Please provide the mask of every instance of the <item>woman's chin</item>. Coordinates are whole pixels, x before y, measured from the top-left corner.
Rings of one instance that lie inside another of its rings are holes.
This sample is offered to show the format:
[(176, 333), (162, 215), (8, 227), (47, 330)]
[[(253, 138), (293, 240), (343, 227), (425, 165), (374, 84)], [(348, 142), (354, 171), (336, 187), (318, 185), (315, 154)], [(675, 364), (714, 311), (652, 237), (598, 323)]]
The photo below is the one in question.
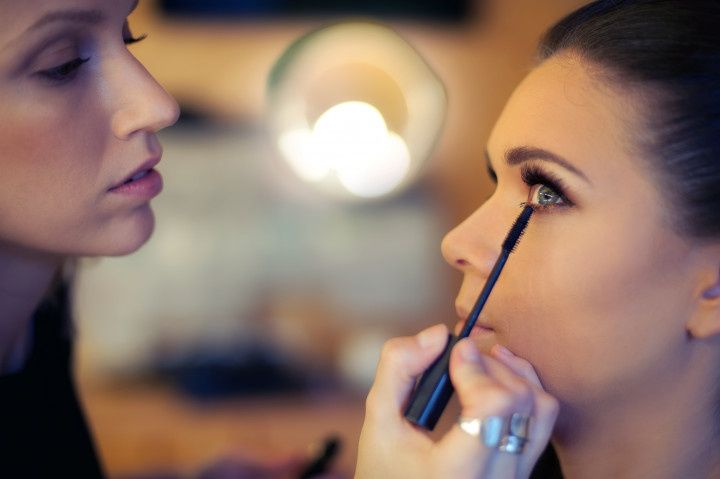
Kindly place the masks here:
[(132, 215), (120, 221), (114, 222), (112, 226), (106, 229), (98, 240), (97, 244), (90, 247), (86, 254), (80, 254), (83, 256), (122, 256), (130, 254), (136, 251), (148, 242), (153, 233), (155, 225), (155, 220), (154, 213), (148, 204), (134, 211)]

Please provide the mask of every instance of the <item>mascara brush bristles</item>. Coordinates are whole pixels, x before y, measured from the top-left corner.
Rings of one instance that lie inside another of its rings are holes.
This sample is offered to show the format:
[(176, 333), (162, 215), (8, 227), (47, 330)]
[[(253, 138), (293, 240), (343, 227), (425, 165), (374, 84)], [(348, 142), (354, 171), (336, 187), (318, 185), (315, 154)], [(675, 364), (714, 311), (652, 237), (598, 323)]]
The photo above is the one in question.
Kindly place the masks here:
[(519, 217), (516, 220), (504, 241), (501, 248), (508, 253), (512, 253), (524, 231), (534, 210), (531, 205), (526, 205)]

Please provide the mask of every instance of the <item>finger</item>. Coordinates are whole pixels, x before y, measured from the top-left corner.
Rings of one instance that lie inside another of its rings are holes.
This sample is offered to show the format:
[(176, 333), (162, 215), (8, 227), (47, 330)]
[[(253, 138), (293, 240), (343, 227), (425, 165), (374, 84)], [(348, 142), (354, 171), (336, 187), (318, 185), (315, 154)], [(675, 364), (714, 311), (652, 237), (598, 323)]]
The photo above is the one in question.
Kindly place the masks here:
[(464, 416), (481, 418), (486, 415), (507, 416), (517, 412), (526, 415), (531, 415), (533, 407), (533, 392), (531, 388), (525, 381), (506, 366), (491, 357), (482, 354), (475, 344), (470, 339), (464, 339), (458, 342), (451, 354), (450, 365), (450, 373), (453, 384), (458, 394)]
[(533, 385), (534, 391), (534, 408), (533, 417), (530, 423), (529, 439), (525, 449), (526, 452), (521, 460), (521, 469), (530, 471), (549, 442), (559, 410), (558, 401), (544, 390), (540, 380), (533, 366), (526, 360), (515, 355), (503, 346), (497, 345), (492, 348), (491, 353), (497, 359)]
[(390, 416), (397, 418), (408, 396), (415, 384), (417, 377), (425, 371), (442, 352), (448, 340), (448, 329), (444, 324), (439, 324), (426, 329), (415, 336), (394, 338), (386, 342), (382, 351), (375, 379), (367, 400), (367, 413), (382, 419)]
[(542, 389), (542, 384), (533, 366), (526, 360), (517, 356), (508, 349), (501, 345), (497, 344), (491, 348), (491, 355), (511, 369), (518, 375), (522, 377), (533, 385)]
[[(507, 386), (500, 380), (489, 370), (505, 368), (504, 374), (512, 374), (507, 368), (491, 358), (482, 354), (472, 341), (465, 339), (458, 342), (451, 355), (450, 374), (462, 407), (462, 416), (484, 419), (492, 416), (509, 417), (513, 412), (524, 411), (528, 414), (532, 409), (532, 402), (524, 397), (519, 397), (515, 391)], [(469, 434), (456, 425), (444, 436), (439, 445), (452, 469), (464, 477), (515, 477), (519, 466), (519, 459), (517, 455), (499, 451), (496, 447), (484, 445), (482, 437)]]

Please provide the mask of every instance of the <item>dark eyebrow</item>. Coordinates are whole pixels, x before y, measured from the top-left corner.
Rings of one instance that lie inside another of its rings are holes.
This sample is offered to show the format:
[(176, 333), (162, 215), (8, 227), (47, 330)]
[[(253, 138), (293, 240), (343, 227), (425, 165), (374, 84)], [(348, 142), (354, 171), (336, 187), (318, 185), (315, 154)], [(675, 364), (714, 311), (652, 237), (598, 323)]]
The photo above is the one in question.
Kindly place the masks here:
[[(506, 163), (510, 166), (516, 166), (532, 160), (538, 160), (552, 162), (562, 167), (590, 184), (593, 184), (585, 174), (569, 162), (560, 156), (545, 149), (532, 147), (523, 146), (512, 148), (505, 153)], [(489, 163), (489, 155), (486, 150), (486, 157)]]

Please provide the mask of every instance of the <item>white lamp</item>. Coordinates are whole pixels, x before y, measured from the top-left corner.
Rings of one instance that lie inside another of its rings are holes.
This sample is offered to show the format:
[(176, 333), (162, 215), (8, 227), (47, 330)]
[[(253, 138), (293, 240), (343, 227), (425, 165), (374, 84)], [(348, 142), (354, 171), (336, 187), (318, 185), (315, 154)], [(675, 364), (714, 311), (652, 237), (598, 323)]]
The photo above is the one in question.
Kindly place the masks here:
[(268, 120), (281, 154), (298, 177), (333, 197), (358, 200), (385, 197), (401, 191), (417, 178), (430, 154), (442, 128), (447, 102), (443, 84), (417, 51), (393, 30), (377, 23), (361, 22), (345, 22), (324, 27), (307, 34), (292, 43), (275, 64), (268, 81)]

